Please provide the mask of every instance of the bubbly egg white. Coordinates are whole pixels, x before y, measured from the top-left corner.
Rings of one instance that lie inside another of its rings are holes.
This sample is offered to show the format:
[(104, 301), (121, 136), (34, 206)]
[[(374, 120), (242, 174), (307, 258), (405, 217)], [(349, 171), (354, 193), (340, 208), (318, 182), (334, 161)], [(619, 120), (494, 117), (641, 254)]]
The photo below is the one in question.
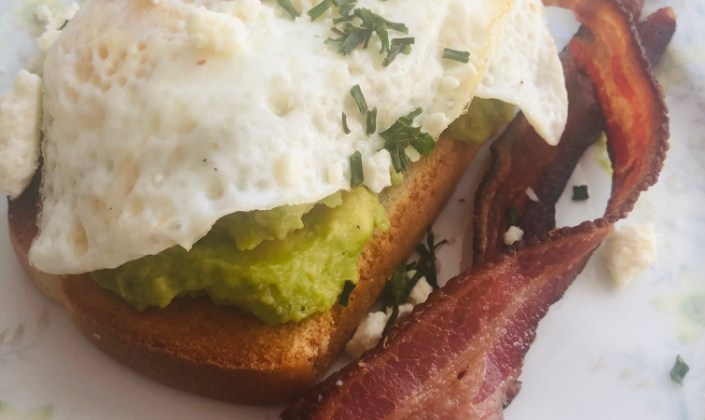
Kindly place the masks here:
[[(38, 269), (51, 273), (78, 273), (116, 266), (177, 244), (187, 249), (208, 232), (216, 220), (230, 213), (317, 201), (335, 192), (350, 188), (349, 155), (358, 150), (362, 155), (366, 185), (375, 192), (390, 185), (390, 159), (379, 136), (365, 134), (365, 123), (348, 91), (359, 84), (370, 108), (376, 107), (378, 133), (418, 107), (424, 110), (415, 122), (435, 138), (464, 111), (478, 88), (480, 96), (501, 98), (520, 106), (547, 141), (555, 144), (564, 123), (567, 107), (562, 69), (553, 42), (544, 25), (541, 2), (528, 0), (360, 0), (358, 4), (391, 21), (404, 23), (409, 29), (408, 35), (389, 31), (391, 37), (415, 37), (410, 55), (400, 54), (390, 66), (384, 68), (378, 39), (373, 37), (367, 50), (358, 48), (345, 58), (324, 41), (333, 36), (331, 11), (312, 23), (305, 13), (294, 20), (274, 1), (88, 0), (49, 51), (44, 66), (44, 159), (40, 231), (31, 248), (30, 260)], [(464, 63), (441, 58), (444, 47), (469, 52), (470, 62)], [(304, 13), (318, 2), (293, 0), (293, 5)], [(351, 132), (345, 134), (340, 117), (345, 111)]]

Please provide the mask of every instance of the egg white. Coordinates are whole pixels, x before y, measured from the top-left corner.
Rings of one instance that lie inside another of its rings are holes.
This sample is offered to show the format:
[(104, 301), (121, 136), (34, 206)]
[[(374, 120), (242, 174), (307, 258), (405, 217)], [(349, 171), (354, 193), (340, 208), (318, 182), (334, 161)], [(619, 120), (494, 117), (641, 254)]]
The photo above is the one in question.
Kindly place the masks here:
[[(418, 107), (424, 110), (416, 122), (435, 138), (465, 110), (475, 93), (516, 103), (548, 142), (555, 143), (565, 122), (567, 106), (562, 69), (552, 40), (544, 25), (541, 2), (528, 0), (361, 0), (357, 3), (388, 19), (408, 25), (408, 35), (390, 31), (391, 37), (415, 37), (410, 55), (400, 54), (389, 67), (383, 67), (379, 41), (374, 36), (367, 49), (358, 48), (345, 57), (323, 41), (335, 35), (330, 11), (312, 23), (305, 13), (293, 20), (275, 1), (88, 0), (49, 51), (44, 65), (44, 159), (40, 231), (30, 250), (30, 261), (47, 273), (78, 273), (112, 267), (178, 245), (188, 249), (220, 218), (233, 212), (267, 209), (286, 204), (309, 203), (350, 187), (349, 157), (355, 150), (362, 153), (368, 188), (378, 191), (389, 185), (389, 159), (379, 135), (366, 135), (364, 121), (348, 91), (359, 84), (370, 108), (376, 107), (378, 132)], [(444, 47), (469, 52), (470, 60), (467, 64), (441, 58)], [(301, 0), (292, 3), (304, 12), (317, 2)], [(344, 111), (352, 133), (345, 134), (340, 117)]]

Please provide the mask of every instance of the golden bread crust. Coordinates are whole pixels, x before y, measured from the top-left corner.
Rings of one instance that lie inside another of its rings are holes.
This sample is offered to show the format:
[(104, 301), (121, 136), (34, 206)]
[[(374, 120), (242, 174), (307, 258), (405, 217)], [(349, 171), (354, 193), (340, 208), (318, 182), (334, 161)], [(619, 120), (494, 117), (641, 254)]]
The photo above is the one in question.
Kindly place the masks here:
[(37, 182), (9, 206), (10, 235), (17, 256), (30, 278), (52, 299), (63, 302), (73, 321), (93, 343), (120, 362), (160, 382), (204, 396), (227, 401), (251, 404), (272, 404), (290, 401), (311, 386), (328, 369), (367, 311), (400, 261), (409, 255), (450, 196), (466, 168), (481, 146), (464, 144), (442, 137), (432, 153), (407, 171), (402, 186), (389, 189), (380, 197), (392, 223), (389, 232), (376, 234), (363, 251), (358, 264), (359, 281), (346, 308), (336, 305), (329, 311), (315, 315), (301, 322), (271, 326), (235, 308), (214, 305), (206, 298), (180, 298), (164, 309), (136, 310), (93, 282), (88, 276), (51, 276), (30, 267), (26, 253), (36, 233)]
[(36, 223), (39, 181), (39, 176), (36, 176), (22, 195), (8, 202), (8, 221), (10, 238), (13, 249), (22, 268), (29, 277), (41, 291), (45, 295), (55, 302), (63, 304), (63, 295), (60, 289), (62, 276), (48, 274), (38, 270), (29, 264), (28, 253), (31, 243), (38, 231)]

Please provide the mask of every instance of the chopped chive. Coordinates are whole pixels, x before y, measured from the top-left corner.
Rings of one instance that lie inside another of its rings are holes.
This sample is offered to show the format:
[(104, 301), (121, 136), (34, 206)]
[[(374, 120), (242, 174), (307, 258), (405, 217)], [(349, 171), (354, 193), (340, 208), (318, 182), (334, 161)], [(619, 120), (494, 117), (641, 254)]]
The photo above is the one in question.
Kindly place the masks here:
[(404, 147), (393, 145), (388, 146), (386, 144), (384, 148), (387, 148), (391, 156), (392, 163), (394, 171), (400, 174), (406, 170), (409, 166), (411, 164), (411, 160), (406, 152)]
[(338, 13), (344, 17), (348, 16), (353, 9), (356, 5), (357, 0), (332, 0), (334, 5), (338, 8)]
[(352, 291), (355, 289), (356, 285), (352, 280), (346, 280), (339, 298), (339, 304), (344, 307), (348, 306), (350, 296)]
[[(416, 246), (416, 250), (419, 255), (419, 259), (409, 264), (402, 262), (397, 268), (385, 286), (382, 295), (382, 299), (385, 305), (392, 308), (392, 312), (390, 318), (385, 326), (384, 332), (386, 333), (396, 320), (399, 314), (399, 306), (407, 301), (411, 292), (421, 278), (425, 278), (428, 283), (434, 290), (439, 288), (437, 278), (436, 253), (437, 249), (448, 242), (444, 240), (436, 242), (430, 225), (427, 229), (426, 241), (421, 243)], [(412, 277), (410, 271), (415, 271)]]
[(683, 385), (683, 380), (687, 373), (689, 372), (690, 368), (681, 357), (682, 356), (678, 355), (674, 364), (670, 372), (670, 376), (672, 381), (680, 385)]
[(277, 0), (278, 3), (292, 18), (293, 19), (299, 16), (300, 16), (300, 12), (293, 6), (290, 0)]
[(434, 149), (435, 143), (433, 139), (429, 134), (425, 133), (421, 133), (411, 139), (410, 145), (423, 156), (427, 156)]
[(318, 4), (308, 11), (307, 13), (311, 20), (314, 21), (324, 13), (330, 8), (332, 4), (332, 0), (323, 0)]
[(507, 211), (507, 215), (510, 227), (511, 226), (518, 226), (518, 221), (516, 213), (516, 211), (513, 207), (509, 207)]
[[(339, 6), (338, 12), (341, 16), (333, 20), (335, 25), (343, 24), (342, 26), (333, 28), (334, 32), (339, 35), (339, 38), (330, 38), (326, 40), (326, 44), (332, 45), (337, 47), (339, 53), (343, 55), (348, 55), (357, 47), (367, 48), (372, 37), (375, 33), (380, 40), (381, 46), (380, 52), (383, 53), (390, 51), (390, 43), (388, 30), (392, 30), (403, 33), (408, 33), (408, 28), (402, 23), (389, 21), (365, 8), (357, 8), (353, 10), (355, 2), (351, 1)], [(334, 4), (339, 4), (334, 0)]]
[(431, 225), (427, 227), (426, 244), (419, 244), (416, 248), (417, 252), (421, 257), (416, 266), (417, 272), (412, 280), (412, 289), (421, 277), (426, 277), (427, 282), (432, 286), (434, 290), (440, 287), (437, 280), (437, 272), (436, 263), (437, 259), (436, 254), (436, 250), (443, 245), (448, 244), (448, 241), (444, 239), (436, 243)]
[(368, 111), (368, 107), (359, 85), (360, 84), (353, 86), (350, 91), (351, 95), (353, 98), (359, 110), (362, 115), (366, 115)]
[(575, 201), (585, 201), (589, 199), (588, 189), (588, 185), (581, 185), (579, 186), (573, 186), (573, 191), (572, 200)]
[(468, 63), (470, 54), (468, 51), (461, 51), (448, 48), (443, 49), (442, 58), (460, 62), (464, 63)]
[(414, 127), (413, 122), (416, 117), (421, 114), (422, 109), (418, 108), (406, 116), (400, 118), (386, 130), (379, 134), (385, 141), (384, 148), (388, 150), (391, 156), (393, 166), (396, 172), (400, 173), (406, 170), (412, 161), (406, 153), (406, 147), (411, 146), (422, 155), (425, 156), (432, 150), (435, 143), (430, 135), (422, 131), (420, 127)]
[(351, 131), (348, 126), (347, 121), (347, 116), (345, 112), (343, 112), (342, 115), (342, 123), (345, 134), (349, 134)]
[(395, 322), (399, 314), (399, 306), (405, 302), (410, 290), (409, 285), (410, 277), (409, 277), (406, 263), (402, 261), (397, 268), (385, 286), (383, 297), (386, 306), (392, 307), (392, 312), (384, 328), (383, 334), (386, 334), (389, 329)]
[(383, 61), (383, 66), (387, 66), (392, 63), (397, 56), (401, 53), (405, 54), (409, 54), (411, 50), (411, 45), (415, 44), (415, 38), (411, 37), (407, 37), (405, 38), (396, 38), (391, 41), (391, 45), (387, 54), (387, 55)]
[(349, 158), (351, 173), (351, 187), (354, 188), (360, 186), (364, 181), (364, 176), (362, 164), (362, 159), (360, 151), (355, 151)]
[[(343, 32), (341, 37), (336, 39), (328, 38), (325, 42), (326, 44), (336, 46), (340, 54), (345, 55), (349, 54), (358, 46), (364, 43), (367, 38), (367, 34), (363, 31), (352, 28), (347, 32)], [(338, 31), (333, 31), (337, 33)]]
[(373, 108), (373, 109), (368, 111), (366, 117), (366, 131), (367, 135), (369, 135), (373, 134), (376, 130), (376, 126), (377, 108)]

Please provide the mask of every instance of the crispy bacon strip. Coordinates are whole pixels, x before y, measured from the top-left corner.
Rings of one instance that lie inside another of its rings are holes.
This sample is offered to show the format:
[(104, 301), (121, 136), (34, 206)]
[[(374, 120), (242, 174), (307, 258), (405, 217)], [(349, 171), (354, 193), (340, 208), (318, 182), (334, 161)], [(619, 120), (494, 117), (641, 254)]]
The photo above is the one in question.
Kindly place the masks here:
[[(508, 214), (511, 208), (517, 219), (518, 225), (525, 233), (525, 237), (541, 235), (555, 227), (555, 206), (580, 157), (605, 129), (605, 123), (590, 79), (583, 73), (577, 71), (575, 60), (568, 50), (561, 53), (569, 101), (568, 121), (560, 143), (556, 146), (549, 146), (538, 135), (520, 113), (502, 135), (495, 141), (490, 149), (491, 155), (489, 168), (476, 193), (474, 219), (474, 264), (478, 265), (485, 261), (491, 261), (507, 249), (502, 234), (511, 226)], [(657, 11), (639, 25), (639, 33), (643, 40), (650, 62), (656, 62), (662, 55), (675, 30), (675, 17), (671, 9), (665, 8)], [(630, 13), (637, 16), (644, 2), (636, 0), (629, 4)], [(524, 192), (531, 187), (539, 198), (539, 202), (531, 201)], [(589, 30), (582, 28), (579, 36), (589, 36)]]
[(590, 76), (595, 86), (603, 111), (608, 133), (608, 148), (614, 172), (612, 191), (605, 216), (613, 221), (632, 209), (640, 193), (656, 182), (668, 148), (667, 140), (669, 135), (667, 111), (662, 92), (652, 72), (639, 38), (630, 34), (636, 33), (636, 26), (630, 16), (619, 3), (605, 0), (596, 1), (574, 0), (547, 0), (546, 4), (571, 8), (583, 24), (591, 28), (612, 28), (603, 30), (593, 30), (588, 34), (580, 34), (571, 41), (568, 48), (579, 64)]
[(660, 59), (671, 40), (675, 32), (676, 26), (676, 18), (672, 8), (662, 8), (650, 15), (643, 21), (638, 24), (638, 30), (648, 59), (650, 63), (657, 63)]
[[(476, 193), (474, 219), (474, 248), (473, 263), (477, 265), (494, 259), (506, 250), (503, 235), (510, 226), (510, 212), (514, 214), (520, 227), (527, 237), (547, 232), (555, 227), (555, 206), (575, 166), (587, 147), (594, 143), (604, 130), (604, 121), (589, 78), (578, 70), (571, 54), (566, 50), (561, 55), (569, 101), (568, 122), (558, 146), (550, 146), (535, 132), (523, 115), (519, 114), (490, 148), (490, 166)], [(531, 187), (539, 198), (538, 202), (531, 201), (525, 193)]]
[[(284, 414), (285, 419), (305, 419), (458, 418), (484, 418), (495, 413), (507, 403), (506, 393), (514, 394), (518, 389), (516, 381), (524, 355), (534, 337), (535, 325), (557, 297), (554, 290), (568, 287), (565, 270), (576, 276), (583, 266), (564, 267), (563, 260), (580, 261), (596, 247), (609, 227), (606, 223), (599, 226), (588, 223), (572, 230), (557, 232), (542, 246), (529, 247), (513, 256), (456, 277), (412, 314), (411, 318), (398, 328), (374, 351), (330, 378)], [(577, 233), (581, 233), (579, 241), (572, 239)]]
[[(559, 298), (581, 270), (594, 250), (611, 229), (613, 222), (627, 214), (640, 192), (655, 181), (663, 162), (668, 136), (667, 121), (661, 93), (647, 69), (633, 73), (632, 80), (624, 81), (624, 75), (645, 63), (634, 26), (623, 7), (609, 0), (551, 0), (551, 4), (570, 6), (590, 31), (576, 37), (569, 48), (582, 68), (587, 69), (596, 85), (602, 107), (615, 114), (606, 120), (614, 169), (614, 190), (605, 217), (573, 228), (563, 228), (523, 244), (511, 254), (464, 273), (453, 279), (443, 288), (433, 293), (427, 302), (416, 309), (409, 320), (399, 325), (381, 345), (366, 354), (357, 362), (334, 374), (282, 414), (285, 419), (372, 418), (501, 418), (501, 410), (518, 390), (517, 378), (525, 354), (535, 335), (535, 328), (552, 303)], [(602, 34), (619, 30), (609, 42)], [(609, 63), (604, 71), (599, 69), (599, 63)], [(637, 147), (643, 148), (633, 157)]]

